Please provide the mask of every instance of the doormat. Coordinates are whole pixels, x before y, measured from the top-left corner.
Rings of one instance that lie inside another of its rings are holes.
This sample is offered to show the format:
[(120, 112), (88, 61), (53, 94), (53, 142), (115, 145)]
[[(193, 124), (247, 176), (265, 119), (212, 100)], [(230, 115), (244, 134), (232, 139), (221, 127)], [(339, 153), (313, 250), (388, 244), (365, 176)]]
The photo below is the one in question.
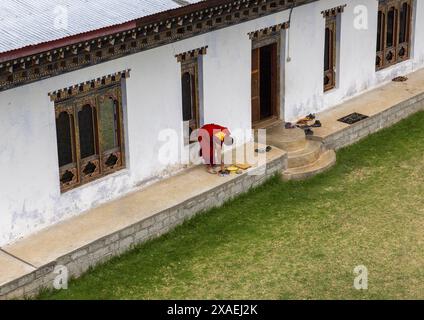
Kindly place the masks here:
[(342, 122), (351, 125), (358, 122), (363, 120), (369, 118), (368, 116), (361, 114), (357, 113), (353, 113), (340, 119), (337, 120), (340, 122)]

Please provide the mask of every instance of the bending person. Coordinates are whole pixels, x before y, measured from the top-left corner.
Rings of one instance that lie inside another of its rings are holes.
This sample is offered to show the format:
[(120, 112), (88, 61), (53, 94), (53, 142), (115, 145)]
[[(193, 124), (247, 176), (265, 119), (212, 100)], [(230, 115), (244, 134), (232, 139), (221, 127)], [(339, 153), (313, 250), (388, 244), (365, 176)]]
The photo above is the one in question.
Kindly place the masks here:
[(212, 174), (216, 174), (217, 172), (215, 168), (219, 164), (221, 172), (225, 172), (225, 166), (223, 161), (222, 152), (222, 148), (224, 143), (227, 145), (232, 145), (234, 141), (228, 128), (215, 124), (207, 124), (199, 129), (198, 138), (199, 143), (201, 148), (200, 152), (200, 156), (202, 156), (207, 167), (207, 171)]

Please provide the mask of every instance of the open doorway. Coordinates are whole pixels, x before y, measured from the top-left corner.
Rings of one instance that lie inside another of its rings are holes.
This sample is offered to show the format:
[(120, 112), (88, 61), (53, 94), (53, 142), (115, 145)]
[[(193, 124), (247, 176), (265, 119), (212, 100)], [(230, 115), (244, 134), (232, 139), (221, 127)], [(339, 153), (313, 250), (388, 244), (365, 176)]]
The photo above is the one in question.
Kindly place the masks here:
[(254, 127), (258, 127), (265, 123), (270, 123), (279, 119), (279, 89), (278, 91), (279, 81), (278, 44), (279, 43), (276, 42), (258, 47), (252, 50), (252, 122)]

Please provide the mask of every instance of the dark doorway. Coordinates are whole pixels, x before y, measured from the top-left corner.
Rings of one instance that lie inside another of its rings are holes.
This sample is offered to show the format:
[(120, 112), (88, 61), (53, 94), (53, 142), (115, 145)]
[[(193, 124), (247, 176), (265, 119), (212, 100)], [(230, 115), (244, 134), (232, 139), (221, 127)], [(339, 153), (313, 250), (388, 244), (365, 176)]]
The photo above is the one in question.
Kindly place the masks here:
[(273, 77), (272, 74), (273, 62), (272, 64), (273, 54), (273, 45), (269, 46), (265, 46), (260, 49), (260, 94), (261, 98), (260, 103), (260, 109), (261, 119), (265, 119), (273, 115), (272, 96)]
[(267, 120), (278, 115), (277, 108), (277, 74), (278, 70), (277, 59), (277, 44), (275, 43), (252, 50), (252, 120), (254, 124), (256, 124), (261, 121)]

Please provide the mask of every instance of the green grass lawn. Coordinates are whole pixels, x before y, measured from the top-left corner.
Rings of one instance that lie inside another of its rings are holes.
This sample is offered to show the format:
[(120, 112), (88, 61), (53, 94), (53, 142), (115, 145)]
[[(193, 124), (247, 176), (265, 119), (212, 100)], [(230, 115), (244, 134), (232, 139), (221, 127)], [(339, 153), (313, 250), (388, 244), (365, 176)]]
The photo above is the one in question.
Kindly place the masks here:
[[(332, 170), (307, 181), (286, 183), (275, 177), (265, 185), (218, 208), (196, 217), (165, 236), (140, 246), (129, 253), (94, 269), (81, 278), (71, 282), (69, 290), (43, 293), (40, 298), (47, 299), (391, 299), (424, 299), (424, 111), (391, 128), (373, 135), (359, 143), (338, 152), (338, 163)], [(354, 267), (365, 264), (369, 272), (369, 288), (366, 292), (353, 289)]]

